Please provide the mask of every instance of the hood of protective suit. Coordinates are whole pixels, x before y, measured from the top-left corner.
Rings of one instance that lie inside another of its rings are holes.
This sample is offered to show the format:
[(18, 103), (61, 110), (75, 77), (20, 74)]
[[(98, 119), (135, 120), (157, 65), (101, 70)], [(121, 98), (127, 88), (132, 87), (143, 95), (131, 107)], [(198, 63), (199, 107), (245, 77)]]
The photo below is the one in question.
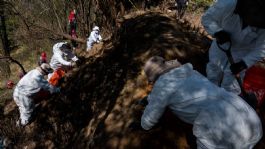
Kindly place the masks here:
[(67, 44), (67, 42), (58, 42), (60, 43), (56, 43), (53, 47), (53, 54), (58, 54), (62, 55), (63, 53), (60, 48), (61, 48), (63, 44)]
[(144, 71), (147, 77), (149, 82), (155, 82), (158, 77), (164, 73), (167, 72), (172, 69), (177, 67), (181, 66), (177, 59), (168, 61), (165, 61), (165, 59), (161, 57), (157, 56), (153, 56), (155, 57), (151, 57), (146, 63), (144, 67)]
[(99, 31), (99, 27), (97, 26), (96, 25), (93, 29), (93, 31)]

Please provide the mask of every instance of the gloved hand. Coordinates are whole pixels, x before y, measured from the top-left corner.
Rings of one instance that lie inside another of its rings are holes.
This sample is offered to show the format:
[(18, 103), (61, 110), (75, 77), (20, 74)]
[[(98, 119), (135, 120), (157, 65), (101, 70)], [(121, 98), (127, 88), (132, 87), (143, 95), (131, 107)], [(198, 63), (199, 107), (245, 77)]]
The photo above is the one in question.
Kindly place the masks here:
[(55, 93), (59, 93), (60, 91), (60, 87), (56, 87), (55, 89)]
[(76, 62), (71, 62), (71, 67), (76, 67), (77, 66)]
[(129, 126), (129, 130), (132, 131), (146, 131), (141, 127), (141, 123), (139, 122), (132, 122)]
[(230, 41), (231, 39), (230, 38), (230, 34), (223, 30), (220, 31), (215, 33), (214, 36), (216, 39), (216, 41), (217, 43), (222, 45), (223, 44)]
[(75, 62), (79, 60), (77, 57), (77, 56), (75, 56), (71, 59)]
[(82, 63), (80, 59), (79, 59), (75, 62), (78, 67), (82, 65)]
[(236, 62), (238, 63), (231, 64), (230, 69), (233, 74), (236, 75), (242, 71), (243, 70), (247, 68), (247, 66), (244, 61), (240, 60), (242, 61)]
[(142, 99), (135, 102), (135, 104), (133, 104), (133, 111), (134, 111), (133, 115), (135, 118), (136, 119), (141, 119), (141, 117), (145, 108), (148, 103), (147, 98), (147, 96)]

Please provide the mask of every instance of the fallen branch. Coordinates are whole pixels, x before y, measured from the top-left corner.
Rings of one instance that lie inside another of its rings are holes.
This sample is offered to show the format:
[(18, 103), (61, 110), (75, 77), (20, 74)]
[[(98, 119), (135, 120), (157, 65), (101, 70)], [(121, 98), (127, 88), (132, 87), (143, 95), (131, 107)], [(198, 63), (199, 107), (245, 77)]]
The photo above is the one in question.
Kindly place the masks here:
[(24, 75), (25, 74), (27, 73), (21, 63), (20, 63), (16, 60), (9, 56), (2, 56), (4, 57), (0, 57), (0, 61), (2, 59), (7, 59), (11, 61), (12, 62), (16, 63), (21, 69)]
[(46, 27), (38, 25), (33, 25), (36, 27), (41, 28), (52, 33), (56, 35), (61, 36), (67, 39), (75, 41), (79, 43), (81, 43), (85, 44), (86, 43), (86, 39), (80, 38), (74, 38), (68, 34), (62, 33), (60, 33)]

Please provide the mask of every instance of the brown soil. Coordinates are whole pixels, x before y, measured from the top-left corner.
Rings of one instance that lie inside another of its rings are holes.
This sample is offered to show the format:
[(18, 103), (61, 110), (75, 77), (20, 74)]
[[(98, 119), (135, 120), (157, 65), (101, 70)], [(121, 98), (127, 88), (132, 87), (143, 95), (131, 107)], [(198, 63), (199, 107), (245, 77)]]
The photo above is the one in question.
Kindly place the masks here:
[[(121, 27), (117, 32), (116, 36), (112, 38), (112, 42), (105, 43), (102, 48), (94, 51), (93, 56), (89, 55), (82, 56), (83, 64), (68, 77), (64, 85), (60, 94), (54, 96), (49, 100), (43, 101), (37, 111), (36, 117), (32, 123), (23, 129), (19, 129), (15, 127), (15, 118), (19, 117), (16, 109), (6, 112), (1, 111), (0, 134), (9, 138), (11, 148), (20, 148), (23, 146), (29, 148), (97, 148), (103, 149), (108, 148), (117, 148), (121, 149), (126, 148), (163, 148), (167, 149), (176, 148), (184, 149), (189, 148), (196, 148), (196, 141), (192, 133), (192, 127), (173, 116), (171, 112), (166, 111), (159, 124), (152, 130), (148, 132), (131, 131), (128, 127), (132, 121), (139, 120), (142, 109), (135, 106), (135, 102), (146, 96), (150, 89), (144, 76), (142, 69), (144, 62), (150, 57), (154, 55), (159, 55), (169, 59), (177, 58), (183, 63), (189, 62), (193, 64), (194, 68), (205, 75), (205, 66), (207, 62), (207, 51), (210, 41), (205, 37), (190, 29), (189, 25), (177, 22), (176, 20), (163, 14), (150, 12), (125, 19)], [(265, 146), (262, 140), (256, 148), (261, 148)], [(6, 105), (12, 106), (12, 101), (9, 101)]]

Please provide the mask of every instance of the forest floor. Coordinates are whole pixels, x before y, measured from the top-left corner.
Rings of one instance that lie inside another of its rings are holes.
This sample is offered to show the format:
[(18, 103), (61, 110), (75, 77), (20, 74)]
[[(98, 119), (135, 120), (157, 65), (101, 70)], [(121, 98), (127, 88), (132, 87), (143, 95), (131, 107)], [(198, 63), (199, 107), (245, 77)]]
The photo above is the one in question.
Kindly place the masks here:
[[(49, 100), (42, 101), (36, 112), (36, 116), (32, 123), (24, 128), (17, 128), (14, 123), (18, 117), (18, 112), (12, 99), (6, 101), (0, 112), (0, 135), (5, 137), (11, 148), (91, 148), (95, 149), (116, 148), (123, 149), (138, 148), (162, 148), (167, 149), (178, 148), (183, 149), (192, 148), (196, 148), (196, 141), (192, 133), (192, 126), (181, 121), (173, 115), (170, 111), (166, 111), (157, 127), (149, 132), (131, 131), (128, 127), (132, 121), (136, 121), (140, 119), (142, 108), (138, 107), (135, 103), (146, 96), (151, 91), (142, 69), (145, 62), (149, 57), (156, 55), (160, 55), (168, 60), (177, 58), (180, 62), (185, 63), (190, 62), (200, 73), (205, 74), (205, 69), (208, 58), (207, 52), (210, 44), (210, 39), (191, 28), (192, 25), (178, 21), (171, 16), (160, 12), (144, 12), (140, 14), (131, 14), (126, 17), (122, 24), (110, 41), (107, 42), (95, 49), (90, 54), (80, 53), (79, 56), (83, 63), (79, 68), (74, 69), (66, 79), (61, 89), (61, 93), (55, 95)], [(265, 148), (264, 140), (263, 138), (257, 146), (258, 149)], [(264, 114), (260, 114), (263, 121), (264, 121)]]

